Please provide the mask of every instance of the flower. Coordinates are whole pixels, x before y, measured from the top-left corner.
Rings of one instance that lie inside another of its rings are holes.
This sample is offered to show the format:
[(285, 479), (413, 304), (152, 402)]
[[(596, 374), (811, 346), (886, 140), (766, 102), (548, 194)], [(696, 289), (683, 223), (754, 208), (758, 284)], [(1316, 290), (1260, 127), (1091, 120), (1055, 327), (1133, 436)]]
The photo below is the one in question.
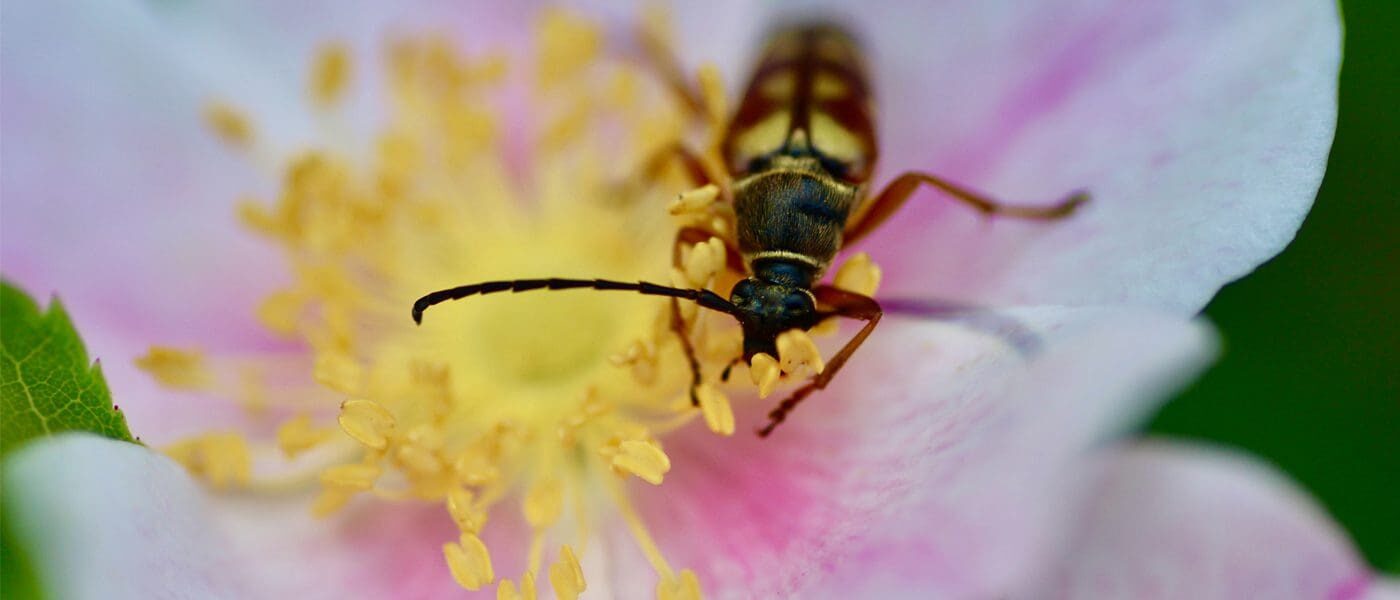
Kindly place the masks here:
[[(768, 443), (664, 422), (672, 397), (638, 385), (682, 372), (661, 364), (652, 303), (613, 297), (534, 298), (440, 309), (420, 331), (404, 322), (413, 295), (457, 282), (447, 276), (534, 276), (544, 267), (631, 278), (667, 276), (665, 215), (630, 202), (610, 207), (598, 193), (607, 171), (574, 152), (590, 119), (624, 103), (627, 81), (588, 78), (554, 93), (550, 127), (530, 122), (526, 97), (507, 98), (496, 118), (469, 102), (415, 104), (413, 95), (492, 79), (486, 47), (522, 54), (523, 7), (417, 8), (398, 14), (340, 11), (213, 15), (192, 7), (89, 6), (68, 16), (32, 8), (6, 19), (6, 76), (6, 146), (30, 151), (7, 156), (5, 268), (32, 287), (62, 289), (97, 356), (138, 358), (173, 385), (231, 388), (248, 367), (259, 369), (252, 391), (286, 394), (285, 372), (317, 375), (302, 404), (272, 403), (289, 454), (339, 438), (359, 459), (319, 469), (321, 522), (306, 517), (307, 499), (203, 493), (149, 452), (80, 439), (58, 440), (18, 459), (5, 488), (24, 487), (26, 523), (51, 523), (86, 498), (110, 502), (80, 513), (154, 539), (149, 553), (111, 553), (120, 534), (82, 545), (85, 522), (56, 530), (39, 554), (44, 565), (101, 564), (130, 573), (174, 573), (178, 594), (422, 595), (495, 584), (502, 595), (536, 586), (626, 596), (691, 592), (830, 595), (888, 585), (954, 597), (1061, 589), (1071, 596), (1101, 573), (1049, 560), (1060, 546), (1091, 558), (1137, 542), (1119, 522), (1097, 523), (1082, 497), (1108, 472), (1103, 514), (1145, 524), (1167, 515), (1132, 511), (1137, 478), (1169, 482), (1175, 494), (1222, 475), (1280, 515), (1278, 523), (1303, 531), (1277, 555), (1326, 539), (1309, 590), (1365, 590), (1365, 574), (1342, 544), (1255, 472), (1170, 449), (1131, 451), (1105, 468), (1099, 443), (1210, 354), (1210, 334), (1184, 321), (1220, 286), (1282, 248), (1311, 204), (1331, 134), (1336, 62), (1335, 9), (1301, 2), (1287, 8), (932, 8), (919, 19), (863, 15), (882, 62), (886, 171), (923, 165), (1012, 197), (1034, 198), (1089, 183), (1097, 199), (1079, 218), (1050, 226), (984, 221), (933, 202), (914, 204), (867, 246), (895, 295), (958, 298), (997, 306), (1063, 304), (1007, 311), (1045, 345), (1029, 358), (986, 331), (915, 320), (886, 325), (834, 387)], [(109, 370), (133, 426), (155, 442), (214, 425), (269, 426), (214, 402), (174, 401), (131, 370)], [(682, 40), (702, 44), (727, 74), (742, 72), (737, 54), (768, 19), (745, 9), (681, 8)], [(319, 130), (292, 116), (310, 101), (331, 150), (298, 153), (280, 189), (260, 189), (241, 215), (293, 257), (290, 274), (277, 254), (234, 231), (223, 200), (242, 192), (292, 144)], [(398, 57), (429, 71), (382, 81), (362, 66), (387, 28), (463, 22), (462, 57), (410, 36)], [(176, 446), (171, 452), (215, 483), (246, 481), (243, 438), (220, 435)], [(565, 20), (546, 39), (569, 39), (542, 78), (564, 79), (586, 64), (594, 34)], [(642, 140), (598, 149), (614, 163), (631, 164), (672, 125), (647, 130), (644, 107), (614, 115)], [(542, 433), (571, 422), (608, 420), (591, 443), (529, 455)], [(349, 491), (375, 489), (390, 467), (403, 495), (435, 503), (431, 510), (371, 499), (352, 504)], [(195, 128), (198, 112), (253, 159), (241, 170)], [(259, 357), (234, 362), (173, 350), (146, 353), (152, 339)], [(473, 204), (442, 202), (402, 181), (464, 174), (442, 185)], [(72, 39), (69, 73), (35, 58), (46, 39)], [(266, 337), (242, 314), (264, 299), (261, 321), (300, 335), (305, 347)], [(349, 71), (395, 93), (357, 100), (341, 87)], [(411, 148), (429, 138), (455, 170), (424, 170)], [(504, 157), (490, 159), (493, 135), (543, 131), (538, 146), (505, 144)], [(536, 185), (533, 221), (508, 194), (514, 179)], [(344, 434), (299, 413), (329, 399)], [(482, 444), (444, 464), (442, 449), (466, 430)], [(127, 483), (154, 489), (171, 510), (149, 513)], [(285, 67), (321, 56), (310, 91)], [(386, 96), (400, 109), (384, 137), (353, 128), (382, 123)], [(434, 394), (474, 399), (445, 414), (432, 412)], [(267, 39), (229, 39), (222, 27), (241, 21)], [(459, 354), (461, 331), (486, 332), (475, 354)], [(443, 59), (467, 80), (433, 80), (430, 66)], [(49, 242), (61, 227), (83, 232), (82, 246)], [(76, 577), (70, 590), (80, 596), (112, 582)], [(642, 335), (615, 370), (600, 360)], [(725, 410), (706, 410), (708, 429), (727, 432)], [(1108, 561), (1131, 587), (1135, 565)], [(712, 258), (681, 277), (699, 285)], [(751, 401), (738, 408), (737, 422), (754, 423)], [(560, 467), (577, 447), (582, 468)], [(91, 493), (46, 497), (60, 488)], [(128, 30), (104, 25), (115, 14)]]

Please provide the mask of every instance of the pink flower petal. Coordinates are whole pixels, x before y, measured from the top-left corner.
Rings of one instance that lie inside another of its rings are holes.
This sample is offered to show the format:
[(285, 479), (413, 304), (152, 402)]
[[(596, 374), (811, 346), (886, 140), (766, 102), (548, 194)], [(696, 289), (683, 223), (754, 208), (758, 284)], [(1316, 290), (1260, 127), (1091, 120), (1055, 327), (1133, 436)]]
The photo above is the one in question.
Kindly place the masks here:
[[(257, 598), (444, 597), (461, 592), (444, 565), (439, 543), (456, 539), (457, 529), (440, 507), (395, 505), (386, 510), (377, 502), (359, 502), (333, 518), (318, 521), (308, 515), (309, 496), (302, 493), (282, 496), (212, 494), (200, 488), (172, 461), (143, 447), (80, 434), (66, 434), (35, 442), (6, 458), (4, 477), (7, 510), (13, 510), (16, 533), (27, 547), (46, 590), (61, 598)], [(507, 524), (492, 526), (496, 533), (522, 536)], [(512, 550), (509, 540), (490, 539), (494, 549)], [(505, 559), (497, 562), (498, 568), (521, 568)]]
[[(1028, 362), (998, 339), (943, 324), (891, 319), (828, 390), (811, 398), (771, 438), (761, 441), (742, 432), (762, 424), (761, 413), (740, 415), (740, 435), (719, 445), (708, 432), (694, 431), (664, 440), (674, 466), (664, 486), (637, 490), (665, 550), (678, 564), (696, 568), (706, 589), (723, 593), (743, 590), (758, 597), (819, 594), (829, 587), (919, 573), (930, 595), (982, 597), (1007, 588), (1034, 570), (1075, 490), (1092, 473), (1084, 463), (1090, 449), (1139, 416), (1169, 389), (1201, 367), (1211, 354), (1213, 339), (1205, 328), (1168, 317), (1107, 311), (1042, 309), (1016, 314), (1040, 335), (1045, 347)], [(781, 399), (747, 405), (764, 409)]]
[(1109, 462), (1106, 481), (1089, 503), (1082, 522), (1056, 554), (1049, 574), (1039, 586), (1024, 590), (1028, 598), (1244, 598), (1351, 600), (1384, 595), (1344, 535), (1322, 510), (1280, 474), (1250, 458), (1228, 451), (1156, 441), (1126, 450)]

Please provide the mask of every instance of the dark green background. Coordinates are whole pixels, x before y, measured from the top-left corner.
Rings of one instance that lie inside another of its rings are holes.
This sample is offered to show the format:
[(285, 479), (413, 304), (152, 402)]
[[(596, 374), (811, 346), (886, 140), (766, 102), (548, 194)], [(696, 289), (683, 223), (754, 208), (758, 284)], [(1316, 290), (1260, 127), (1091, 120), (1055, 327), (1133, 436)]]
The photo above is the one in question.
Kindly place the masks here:
[(1204, 312), (1220, 329), (1225, 343), (1223, 359), (1199, 381), (1164, 408), (1149, 428), (1154, 432), (1213, 441), (1245, 449), (1278, 465), (1314, 494), (1351, 534), (1369, 561), (1381, 569), (1400, 573), (1400, 347), (1400, 203), (1400, 0), (1357, 0), (1344, 2), (1346, 33), (1337, 136), (1318, 201), (1293, 244), (1282, 254), (1250, 276), (1225, 288)]

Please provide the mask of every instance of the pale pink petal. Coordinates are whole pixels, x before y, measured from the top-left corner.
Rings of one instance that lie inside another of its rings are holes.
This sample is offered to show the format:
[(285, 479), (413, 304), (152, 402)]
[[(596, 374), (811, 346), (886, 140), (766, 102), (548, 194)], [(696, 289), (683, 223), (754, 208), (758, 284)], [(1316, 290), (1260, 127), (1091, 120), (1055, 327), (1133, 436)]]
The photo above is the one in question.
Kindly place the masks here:
[[(957, 297), (1002, 305), (1140, 303), (1194, 313), (1225, 283), (1245, 274), (1289, 243), (1310, 206), (1323, 173), (1335, 123), (1340, 34), (1336, 3), (1323, 0), (1138, 2), (1001, 0), (984, 2), (867, 3), (856, 8), (828, 3), (774, 4), (769, 12), (805, 17), (829, 13), (848, 18), (870, 48), (883, 153), (876, 188), (904, 170), (924, 169), (1014, 202), (1050, 202), (1078, 188), (1091, 190), (1094, 200), (1074, 219), (1048, 225), (986, 218), (933, 192), (920, 193), (863, 247), (887, 268), (887, 294)], [(692, 60), (719, 57), (736, 89), (747, 75), (744, 63), (772, 19), (714, 11), (698, 5), (681, 7), (685, 47)]]
[[(346, 10), (338, 3), (254, 6), (79, 0), (59, 3), (24, 3), (5, 8), (0, 63), (5, 84), (0, 89), (3, 129), (0, 177), (3, 209), (0, 261), (4, 274), (41, 299), (60, 294), (95, 358), (103, 359), (109, 384), (137, 431), (160, 434), (197, 420), (206, 424), (229, 415), (206, 402), (174, 401), (131, 363), (153, 343), (200, 347), (224, 352), (279, 347), (252, 317), (259, 300), (288, 279), (277, 248), (241, 229), (235, 217), (235, 201), (249, 193), (265, 198), (276, 189), (277, 173), (222, 146), (206, 129), (200, 111), (214, 98), (245, 108), (272, 154), (281, 156), (318, 141), (303, 96), (305, 71), (318, 44), (331, 40), (348, 40), (367, 73), (377, 64), (382, 39), (391, 32), (473, 26), (491, 32), (467, 37), (474, 46), (522, 39), (528, 22), (507, 5), (434, 3), (370, 11)], [(368, 131), (377, 125), (371, 100), (359, 97), (346, 119)]]
[(1244, 598), (1349, 600), (1383, 596), (1371, 574), (1339, 527), (1310, 499), (1279, 473), (1253, 459), (1228, 451), (1155, 441), (1125, 450), (1108, 463), (1106, 479), (1087, 504), (1082, 520), (1055, 555), (1049, 574), (1021, 595), (1030, 598), (1193, 598), (1202, 600)]
[(43, 589), (53, 598), (230, 598), (245, 595), (253, 583), (232, 557), (219, 532), (210, 526), (213, 518), (201, 492), (177, 465), (141, 446), (82, 434), (65, 434), (35, 441), (11, 454), (5, 460), (3, 478), (8, 523), (13, 525), (13, 534), (28, 552)]
[(748, 432), (762, 424), (762, 413), (781, 398), (748, 403), (735, 438), (719, 444), (700, 427), (664, 440), (674, 468), (661, 488), (634, 486), (665, 551), (681, 565), (696, 568), (708, 590), (759, 597), (823, 594), (827, 587), (921, 572), (930, 594), (979, 597), (1007, 588), (1039, 565), (1073, 492), (1092, 473), (1083, 467), (1092, 447), (1109, 438), (1205, 363), (1212, 353), (1213, 338), (1206, 328), (1170, 317), (1096, 310), (1037, 309), (1012, 313), (1037, 333), (1044, 347), (1030, 356), (1021, 356), (998, 338), (946, 324), (889, 319), (829, 389), (812, 397), (771, 438), (761, 441)]
[[(33, 443), (7, 458), (4, 475), (7, 510), (13, 510), (16, 534), (28, 550), (45, 588), (59, 598), (286, 598), (317, 599), (458, 596), (461, 591), (443, 563), (440, 544), (456, 539), (456, 527), (439, 506), (361, 501), (331, 519), (315, 520), (307, 513), (311, 494), (210, 493), (191, 480), (178, 465), (144, 447), (80, 434), (65, 434)], [(487, 541), (497, 550), (496, 567), (503, 572), (519, 571), (522, 537), (506, 514), (492, 529)]]

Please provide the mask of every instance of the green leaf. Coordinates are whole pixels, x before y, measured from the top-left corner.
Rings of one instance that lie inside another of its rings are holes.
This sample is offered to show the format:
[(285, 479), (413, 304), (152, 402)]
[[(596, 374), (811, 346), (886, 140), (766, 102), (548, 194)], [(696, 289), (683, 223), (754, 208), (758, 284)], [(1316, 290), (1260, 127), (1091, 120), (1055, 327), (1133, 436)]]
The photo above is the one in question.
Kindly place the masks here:
[(85, 347), (60, 303), (55, 299), (46, 312), (41, 313), (36, 302), (21, 290), (7, 281), (0, 281), (0, 355), (0, 456), (33, 438), (66, 431), (85, 431), (124, 441), (134, 441), (123, 416), (112, 404), (110, 394), (98, 364), (90, 366)]

